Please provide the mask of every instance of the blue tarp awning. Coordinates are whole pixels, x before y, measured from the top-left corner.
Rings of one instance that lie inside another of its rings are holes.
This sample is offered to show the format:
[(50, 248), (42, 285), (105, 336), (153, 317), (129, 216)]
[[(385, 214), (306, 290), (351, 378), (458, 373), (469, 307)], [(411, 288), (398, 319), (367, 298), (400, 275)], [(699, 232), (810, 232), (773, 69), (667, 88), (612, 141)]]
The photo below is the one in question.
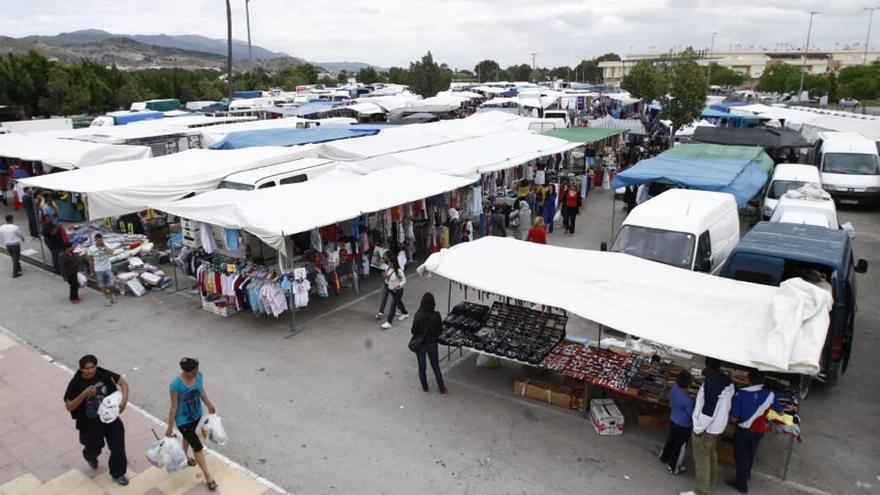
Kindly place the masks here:
[(236, 149), (263, 146), (289, 146), (318, 143), (365, 136), (377, 134), (379, 131), (375, 129), (353, 129), (342, 127), (322, 127), (303, 129), (270, 129), (234, 132), (229, 134), (222, 140), (213, 145), (210, 149)]
[(757, 117), (745, 116), (726, 112), (711, 108), (706, 108), (701, 112), (701, 117), (705, 119), (723, 119), (731, 122), (735, 122), (738, 127), (745, 127), (751, 125), (757, 125), (761, 119)]
[(259, 98), (263, 95), (261, 90), (244, 90), (240, 91), (236, 91), (232, 93), (234, 98), (247, 99)]
[(692, 144), (679, 146), (650, 159), (644, 160), (616, 175), (612, 182), (614, 188), (660, 182), (701, 190), (731, 193), (736, 199), (738, 206), (742, 207), (762, 189), (767, 180), (768, 160), (772, 167), (772, 161), (762, 149), (755, 147)]

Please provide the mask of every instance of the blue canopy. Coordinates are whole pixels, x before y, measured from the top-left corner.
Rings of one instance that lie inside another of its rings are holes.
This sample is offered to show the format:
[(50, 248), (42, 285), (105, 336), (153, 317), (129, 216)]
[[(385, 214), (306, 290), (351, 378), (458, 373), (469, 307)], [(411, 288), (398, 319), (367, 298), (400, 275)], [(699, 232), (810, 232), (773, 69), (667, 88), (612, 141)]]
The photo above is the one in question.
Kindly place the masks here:
[(723, 119), (735, 123), (737, 127), (743, 127), (756, 125), (760, 122), (760, 118), (756, 117), (733, 114), (715, 109), (711, 108), (706, 108), (701, 112), (701, 117), (705, 119)]
[(341, 127), (323, 127), (307, 128), (309, 129), (270, 129), (234, 132), (227, 135), (224, 139), (213, 145), (210, 149), (236, 149), (263, 146), (290, 146), (314, 143), (318, 143), (365, 136), (377, 134), (379, 131), (375, 129), (352, 129)]
[(676, 147), (655, 157), (644, 160), (616, 175), (612, 182), (613, 188), (657, 182), (668, 183), (693, 189), (731, 193), (736, 199), (738, 206), (743, 206), (763, 188), (768, 176), (768, 167), (772, 167), (772, 160), (760, 147), (726, 146), (710, 144), (684, 144)]
[(241, 91), (233, 91), (233, 98), (248, 99), (259, 98), (263, 95), (261, 90), (243, 90)]

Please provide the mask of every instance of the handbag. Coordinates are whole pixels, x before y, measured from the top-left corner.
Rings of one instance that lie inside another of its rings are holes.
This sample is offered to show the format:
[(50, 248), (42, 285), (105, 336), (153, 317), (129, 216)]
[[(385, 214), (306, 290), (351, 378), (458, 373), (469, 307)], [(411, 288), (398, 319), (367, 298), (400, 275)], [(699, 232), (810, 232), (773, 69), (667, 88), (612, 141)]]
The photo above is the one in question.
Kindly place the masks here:
[(408, 344), (409, 351), (416, 352), (423, 342), (423, 333), (418, 335), (413, 335)]

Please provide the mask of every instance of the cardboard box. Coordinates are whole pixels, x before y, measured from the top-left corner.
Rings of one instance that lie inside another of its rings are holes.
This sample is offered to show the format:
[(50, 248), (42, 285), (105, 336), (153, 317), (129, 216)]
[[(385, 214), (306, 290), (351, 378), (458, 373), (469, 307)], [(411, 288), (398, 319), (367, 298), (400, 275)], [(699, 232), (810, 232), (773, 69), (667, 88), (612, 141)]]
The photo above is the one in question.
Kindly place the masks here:
[(202, 303), (202, 309), (209, 312), (222, 317), (227, 317), (232, 315), (236, 313), (237, 311), (234, 306), (226, 305), (227, 304), (219, 305), (214, 302), (203, 300)]
[(624, 430), (624, 417), (612, 399), (592, 399), (590, 402), (590, 417), (591, 423), (598, 434), (603, 436), (610, 435), (621, 435)]
[(663, 411), (659, 410), (651, 411), (647, 410), (641, 411), (637, 409), (636, 411), (637, 423), (639, 427), (654, 428), (665, 428), (669, 426), (669, 411)]
[(534, 380), (522, 379), (517, 379), (514, 383), (514, 394), (574, 410), (580, 410), (583, 406), (583, 392), (564, 385), (552, 384)]

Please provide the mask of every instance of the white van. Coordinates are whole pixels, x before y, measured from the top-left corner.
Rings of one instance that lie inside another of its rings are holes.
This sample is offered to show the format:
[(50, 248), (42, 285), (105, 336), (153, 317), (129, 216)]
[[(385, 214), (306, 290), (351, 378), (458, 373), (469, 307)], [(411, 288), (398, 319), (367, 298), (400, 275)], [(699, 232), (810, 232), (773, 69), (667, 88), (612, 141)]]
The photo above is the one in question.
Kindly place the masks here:
[(739, 220), (736, 202), (733, 195), (726, 193), (680, 189), (670, 189), (639, 205), (630, 212), (610, 250), (686, 269), (714, 274), (718, 273), (732, 250), (739, 241)]
[(565, 127), (571, 127), (572, 121), (569, 113), (567, 110), (561, 109), (559, 110), (556, 109), (552, 110), (544, 110), (543, 114), (543, 118), (546, 119), (560, 120), (563, 122)]
[(763, 220), (769, 220), (780, 198), (788, 191), (792, 189), (796, 189), (808, 183), (814, 183), (821, 186), (821, 177), (818, 168), (811, 165), (782, 163), (777, 165), (774, 169), (771, 181), (766, 191), (762, 207), (762, 214)]
[(797, 199), (783, 195), (779, 200), (770, 219), (771, 222), (778, 222), (820, 226), (834, 230), (839, 228), (838, 219), (834, 202), (830, 197), (826, 199)]
[(818, 137), (815, 147), (815, 164), (819, 166), (823, 187), (838, 201), (843, 204), (876, 203), (880, 198), (880, 159), (876, 142), (857, 133), (843, 132), (821, 132)]
[(334, 166), (331, 160), (315, 158), (304, 158), (296, 160), (253, 169), (228, 175), (217, 188), (224, 189), (232, 189), (249, 191), (290, 184), (305, 182), (331, 170)]

